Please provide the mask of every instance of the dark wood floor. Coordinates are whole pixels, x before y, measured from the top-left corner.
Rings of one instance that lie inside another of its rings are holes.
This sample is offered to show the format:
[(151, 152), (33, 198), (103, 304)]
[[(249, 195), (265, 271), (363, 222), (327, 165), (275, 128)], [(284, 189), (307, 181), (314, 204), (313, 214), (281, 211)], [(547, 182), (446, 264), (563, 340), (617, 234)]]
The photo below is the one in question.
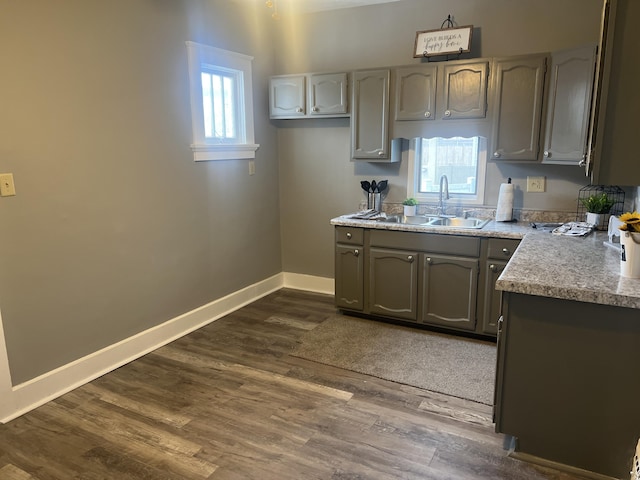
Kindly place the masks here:
[(507, 458), (502, 435), (494, 434), (490, 407), (295, 358), (288, 355), (302, 334), (335, 313), (332, 297), (299, 292), (283, 289), (0, 427), (0, 479), (50, 479), (278, 479), (379, 479), (569, 479), (576, 477)]

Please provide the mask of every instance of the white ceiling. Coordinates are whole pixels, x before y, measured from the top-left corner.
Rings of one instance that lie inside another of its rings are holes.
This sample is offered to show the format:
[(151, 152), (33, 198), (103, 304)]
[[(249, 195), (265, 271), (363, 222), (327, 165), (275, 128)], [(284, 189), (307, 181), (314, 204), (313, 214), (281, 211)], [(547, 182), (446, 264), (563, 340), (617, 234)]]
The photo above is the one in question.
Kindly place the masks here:
[(376, 4), (396, 2), (401, 0), (276, 0), (279, 9), (294, 9), (299, 12), (304, 12), (306, 13), (357, 7)]

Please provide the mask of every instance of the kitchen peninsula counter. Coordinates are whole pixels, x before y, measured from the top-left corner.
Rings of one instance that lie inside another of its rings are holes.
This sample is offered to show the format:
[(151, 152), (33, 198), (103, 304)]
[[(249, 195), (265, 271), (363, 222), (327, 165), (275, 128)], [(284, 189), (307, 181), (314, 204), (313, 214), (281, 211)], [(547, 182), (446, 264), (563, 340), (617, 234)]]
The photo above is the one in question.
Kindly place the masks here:
[(503, 291), (502, 315), (498, 330), (498, 353), (494, 415), (496, 431), (516, 438), (514, 456), (538, 463), (556, 462), (574, 469), (587, 478), (624, 478), (628, 473), (640, 432), (640, 411), (637, 407), (640, 390), (638, 370), (640, 335), (640, 279), (621, 278), (619, 252), (602, 244), (608, 238), (602, 231), (583, 237), (570, 237), (547, 234), (527, 234), (496, 283), (496, 288)]
[(547, 233), (527, 234), (496, 283), (496, 289), (510, 292), (606, 305), (640, 309), (640, 279), (631, 279), (620, 276), (620, 252), (603, 245), (608, 236), (603, 232), (597, 232), (584, 237), (571, 237), (555, 235)]

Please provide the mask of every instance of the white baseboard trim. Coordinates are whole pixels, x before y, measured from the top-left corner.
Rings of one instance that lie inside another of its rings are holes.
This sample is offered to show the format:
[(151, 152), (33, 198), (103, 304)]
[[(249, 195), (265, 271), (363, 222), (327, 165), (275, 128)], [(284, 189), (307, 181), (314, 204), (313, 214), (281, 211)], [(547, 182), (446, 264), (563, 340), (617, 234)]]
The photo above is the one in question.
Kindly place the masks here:
[(335, 290), (335, 282), (333, 278), (321, 277), (303, 274), (284, 272), (283, 277), (284, 287), (312, 292), (316, 293), (329, 294), (333, 295)]
[(330, 278), (283, 272), (244, 288), (165, 322), (37, 377), (24, 383), (11, 387), (8, 364), (0, 316), (0, 374), (0, 394), (0, 423), (5, 423), (113, 370), (214, 321), (258, 299), (284, 287), (317, 293), (334, 294), (334, 280)]
[(0, 422), (5, 423), (37, 407), (146, 354), (218, 319), (260, 298), (280, 289), (284, 286), (284, 274), (280, 273), (181, 315), (133, 336), (116, 343), (19, 385), (15, 386), (0, 399)]

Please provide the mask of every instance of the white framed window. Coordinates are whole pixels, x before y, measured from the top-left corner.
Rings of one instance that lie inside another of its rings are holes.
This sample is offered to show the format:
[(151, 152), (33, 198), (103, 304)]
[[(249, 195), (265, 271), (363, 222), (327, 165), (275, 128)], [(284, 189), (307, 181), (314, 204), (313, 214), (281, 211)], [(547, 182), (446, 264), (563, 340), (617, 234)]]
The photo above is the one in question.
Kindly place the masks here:
[(252, 57), (192, 42), (186, 42), (188, 54), (193, 141), (191, 147), (196, 161), (243, 159), (255, 159), (255, 152), (260, 146), (254, 143), (254, 130), (252, 84)]
[(478, 136), (472, 137), (450, 137), (416, 138), (412, 139), (409, 155), (408, 178), (407, 192), (409, 197), (413, 197), (422, 202), (438, 202), (441, 175), (447, 175), (449, 194), (451, 198), (457, 200), (459, 204), (482, 204), (484, 200), (484, 190), (487, 155), (486, 138)]

